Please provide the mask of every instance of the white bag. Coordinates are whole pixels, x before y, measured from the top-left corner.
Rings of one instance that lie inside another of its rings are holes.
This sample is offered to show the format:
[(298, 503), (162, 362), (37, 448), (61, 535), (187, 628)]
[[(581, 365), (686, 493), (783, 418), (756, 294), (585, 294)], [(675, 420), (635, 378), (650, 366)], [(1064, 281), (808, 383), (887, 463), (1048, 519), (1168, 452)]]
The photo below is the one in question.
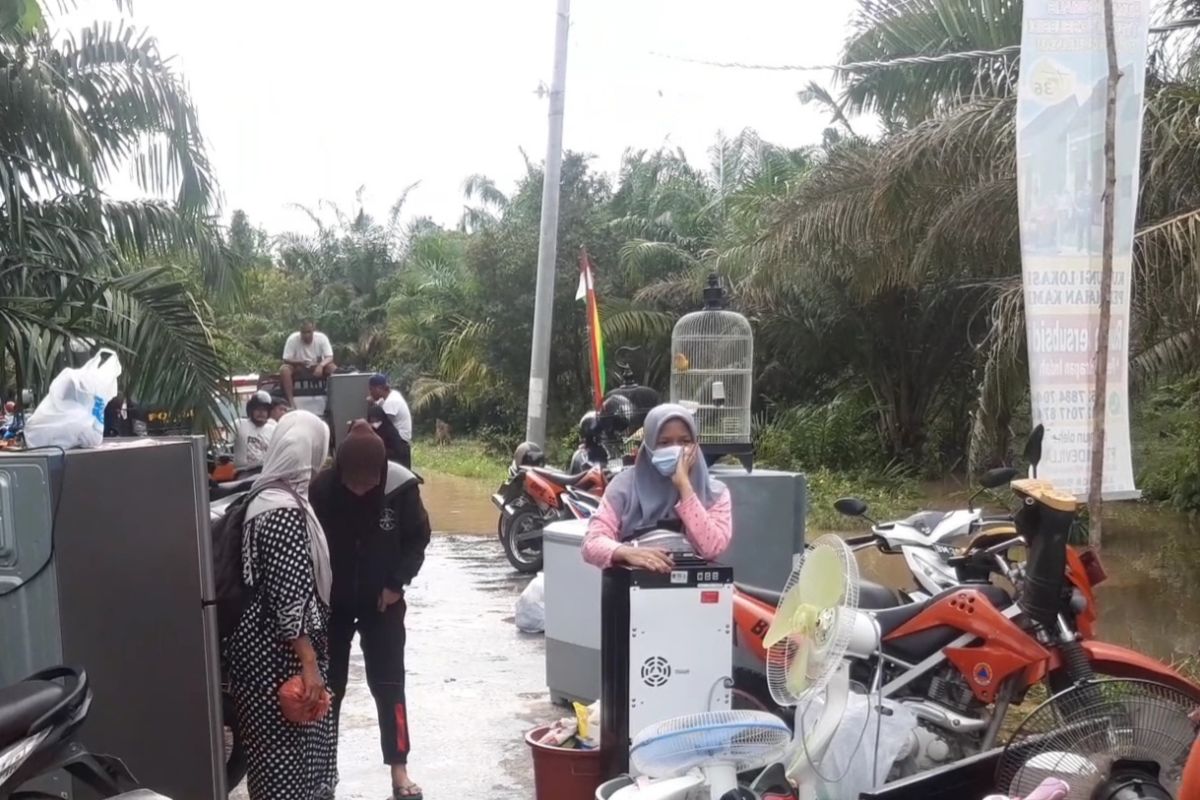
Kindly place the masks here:
[[(875, 708), (878, 698), (857, 692), (851, 692), (841, 721), (820, 764), (819, 773), (822, 783), (817, 793), (822, 800), (857, 800), (860, 794), (885, 783), (896, 759), (904, 751), (917, 724), (916, 716), (907, 708), (885, 699), (882, 704), (891, 712), (881, 718)], [(804, 731), (810, 734), (823, 710), (823, 698), (813, 698), (802, 714)]]
[(118, 378), (121, 373), (121, 366), (115, 351), (102, 349), (82, 367), (65, 369), (52, 381), (47, 395), (37, 406), (25, 424), (24, 433), (26, 443), (30, 448), (56, 446), (66, 449), (80, 447), (87, 448), (99, 446), (103, 439), (105, 406), (118, 392)]
[(524, 589), (516, 602), (515, 615), (515, 623), (519, 630), (528, 633), (544, 633), (545, 622), (544, 577), (540, 571)]

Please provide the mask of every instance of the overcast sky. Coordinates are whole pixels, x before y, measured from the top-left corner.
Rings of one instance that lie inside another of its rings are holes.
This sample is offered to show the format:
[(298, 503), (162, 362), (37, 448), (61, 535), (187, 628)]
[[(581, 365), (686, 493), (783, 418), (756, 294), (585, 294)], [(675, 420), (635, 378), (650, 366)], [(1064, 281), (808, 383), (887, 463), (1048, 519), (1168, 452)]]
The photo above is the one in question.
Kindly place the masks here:
[[(524, 170), (520, 147), (536, 162), (544, 159), (547, 104), (534, 93), (540, 82), (551, 83), (555, 0), (143, 0), (134, 0), (133, 24), (151, 30), (165, 54), (174, 55), (192, 90), (223, 192), (223, 215), (239, 207), (272, 232), (306, 228), (306, 219), (287, 205), (329, 199), (350, 205), (357, 187), (365, 184), (368, 211), (383, 212), (406, 184), (421, 181), (408, 200), (407, 215), (428, 215), (445, 225), (455, 225), (462, 210), (462, 179), (473, 173), (487, 173), (507, 191)], [(614, 172), (625, 148), (682, 147), (693, 163), (708, 163), (707, 150), (719, 130), (732, 134), (751, 126), (770, 140), (794, 146), (818, 142), (827, 119), (816, 109), (800, 106), (795, 93), (811, 78), (828, 84), (829, 73), (724, 70), (663, 58), (654, 53), (724, 61), (819, 64), (835, 62), (855, 0), (574, 0), (568, 62), (565, 147), (595, 155), (597, 168)], [(64, 29), (118, 16), (110, 0), (81, 0), (78, 10), (54, 22)]]

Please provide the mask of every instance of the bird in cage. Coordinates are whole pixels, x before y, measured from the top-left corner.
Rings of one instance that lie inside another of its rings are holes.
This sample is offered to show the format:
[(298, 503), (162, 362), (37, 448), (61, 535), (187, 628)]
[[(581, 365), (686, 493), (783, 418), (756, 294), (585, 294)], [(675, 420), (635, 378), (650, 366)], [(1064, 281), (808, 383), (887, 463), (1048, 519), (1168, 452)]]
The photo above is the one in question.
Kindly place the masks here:
[(674, 367), (677, 372), (687, 372), (690, 366), (690, 363), (687, 357), (684, 353), (680, 352), (675, 354), (673, 361)]

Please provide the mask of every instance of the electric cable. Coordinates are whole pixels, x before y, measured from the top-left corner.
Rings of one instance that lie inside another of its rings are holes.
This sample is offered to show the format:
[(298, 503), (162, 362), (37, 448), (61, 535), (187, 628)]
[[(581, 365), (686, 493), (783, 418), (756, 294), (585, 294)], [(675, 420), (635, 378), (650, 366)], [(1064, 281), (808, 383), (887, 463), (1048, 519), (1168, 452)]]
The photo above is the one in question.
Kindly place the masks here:
[[(974, 61), (1004, 58), (1019, 54), (1021, 45), (1012, 45), (992, 50), (973, 50), (933, 55), (921, 55), (905, 56), (882, 60), (864, 61), (839, 64), (798, 65), (770, 64), (719, 61), (684, 57), (651, 50), (651, 55), (680, 62), (720, 68), (765, 71), (820, 71), (855, 72), (903, 66), (940, 64), (958, 61)], [(1179, 30), (1200, 26), (1200, 17), (1182, 19), (1150, 27), (1147, 31), (1152, 34), (1168, 34)]]
[(59, 481), (50, 520), (50, 544), (49, 551), (45, 559), (29, 577), (0, 591), (0, 598), (5, 597), (30, 584), (42, 575), (53, 561), (55, 552), (55, 532), (66, 476), (66, 451), (56, 444), (19, 451), (20, 454), (32, 453), (47, 450), (57, 450), (59, 455)]

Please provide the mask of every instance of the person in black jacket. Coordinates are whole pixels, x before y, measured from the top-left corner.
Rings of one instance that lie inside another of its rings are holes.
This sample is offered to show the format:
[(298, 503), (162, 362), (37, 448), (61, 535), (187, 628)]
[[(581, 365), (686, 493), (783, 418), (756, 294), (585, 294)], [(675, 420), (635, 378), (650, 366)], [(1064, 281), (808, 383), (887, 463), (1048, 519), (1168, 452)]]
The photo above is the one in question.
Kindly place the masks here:
[(377, 705), (383, 757), (391, 769), (394, 798), (409, 800), (422, 797), (421, 789), (408, 777), (407, 765), (410, 744), (405, 692), (404, 648), (406, 639), (404, 590), (421, 569), (430, 537), (430, 524), (419, 493), (420, 479), (405, 467), (387, 460), (383, 442), (365, 420), (355, 421), (338, 449), (334, 465), (317, 476), (311, 484), (309, 498), (328, 539), (332, 572), (329, 687), (334, 696), (333, 712), (336, 721), (346, 689), (351, 643), (356, 632), (360, 635), (368, 685)]

